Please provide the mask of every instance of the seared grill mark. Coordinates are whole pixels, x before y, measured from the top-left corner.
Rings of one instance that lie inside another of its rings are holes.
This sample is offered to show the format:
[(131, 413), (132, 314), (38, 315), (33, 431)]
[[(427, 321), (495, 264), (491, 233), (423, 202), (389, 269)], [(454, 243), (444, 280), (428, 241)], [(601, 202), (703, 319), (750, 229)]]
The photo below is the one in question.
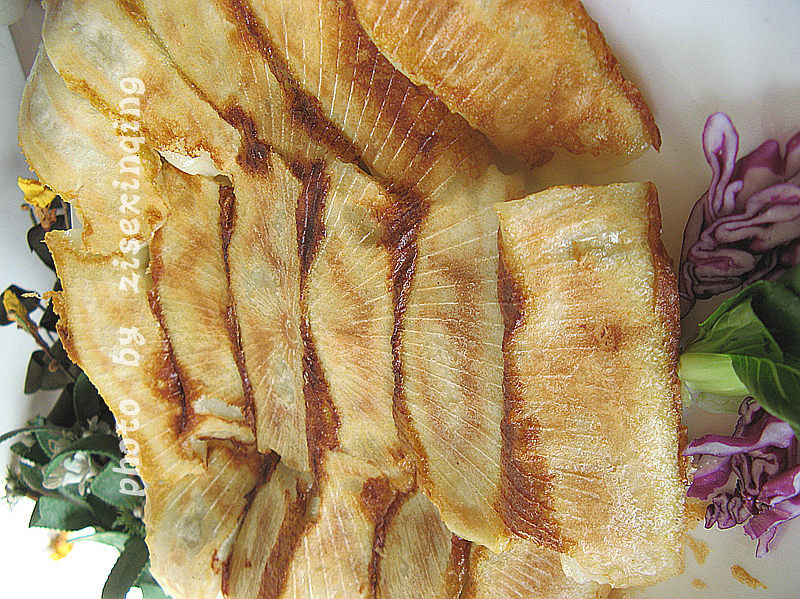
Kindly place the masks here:
[(324, 474), (322, 460), (325, 450), (334, 450), (339, 448), (338, 433), (340, 418), (332, 397), (316, 348), (310, 328), (309, 319), (307, 283), (316, 252), (325, 234), (324, 221), (325, 201), (330, 185), (330, 180), (324, 169), (323, 161), (315, 161), (309, 164), (293, 162), (290, 167), (295, 176), (303, 182), (303, 188), (296, 207), (297, 250), (300, 261), (300, 332), (303, 345), (303, 390), (306, 407), (306, 430), (309, 458), (317, 485)]
[(521, 291), (508, 269), (501, 246), (498, 270), (498, 297), (504, 322), (503, 352), (504, 356), (503, 401), (503, 418), (501, 422), (501, 435), (502, 439), (501, 458), (502, 475), (499, 513), (510, 530), (521, 537), (533, 539), (540, 545), (558, 551), (563, 549), (558, 525), (552, 518), (552, 509), (549, 495), (552, 476), (548, 471), (544, 458), (536, 453), (540, 437), (540, 426), (537, 420), (530, 416), (522, 417), (520, 413), (524, 402), (521, 396), (521, 383), (509, 347), (512, 336), (525, 319), (525, 310)]
[(269, 556), (262, 574), (256, 599), (277, 599), (283, 596), (285, 590), (288, 572), (301, 540), (305, 532), (311, 523), (306, 517), (307, 508), (312, 495), (312, 490), (298, 479), (296, 486), (296, 497), (294, 501), (287, 501), (287, 508), (278, 534)]
[(234, 106), (218, 113), (225, 121), (241, 133), (242, 144), (236, 159), (238, 164), (246, 171), (251, 174), (260, 173), (268, 173), (271, 165), (269, 158), (271, 146), (259, 138), (257, 126), (252, 116), (248, 114), (239, 106)]
[(317, 98), (303, 90), (300, 84), (291, 72), (285, 59), (276, 52), (274, 43), (269, 33), (254, 14), (245, 0), (226, 0), (221, 3), (232, 19), (246, 35), (241, 36), (246, 40), (261, 54), (286, 95), (288, 108), (293, 121), (309, 133), (311, 137), (330, 148), (343, 160), (355, 163), (360, 160), (360, 153), (352, 143), (325, 115), (322, 106)]
[(235, 226), (236, 216), (236, 199), (234, 189), (229, 186), (219, 186), (220, 217), (219, 221), (224, 265), (228, 287), (228, 295), (229, 301), (225, 324), (231, 344), (236, 365), (241, 378), (245, 402), (244, 411), (245, 421), (256, 436), (254, 393), (247, 369), (242, 345), (240, 324), (236, 312), (236, 307), (230, 289), (230, 268), (228, 258), (228, 250)]
[(402, 334), (403, 320), (407, 306), (408, 296), (415, 271), (418, 252), (417, 241), (422, 222), (430, 209), (430, 204), (411, 191), (402, 191), (396, 194), (396, 200), (381, 218), (384, 228), (384, 236), (380, 243), (388, 250), (392, 283), (394, 324), (391, 337), (392, 363), (394, 377), (393, 416), (400, 438), (412, 450), (418, 473), (424, 478), (428, 477), (427, 462), (427, 453), (413, 425), (405, 393), (402, 359)]

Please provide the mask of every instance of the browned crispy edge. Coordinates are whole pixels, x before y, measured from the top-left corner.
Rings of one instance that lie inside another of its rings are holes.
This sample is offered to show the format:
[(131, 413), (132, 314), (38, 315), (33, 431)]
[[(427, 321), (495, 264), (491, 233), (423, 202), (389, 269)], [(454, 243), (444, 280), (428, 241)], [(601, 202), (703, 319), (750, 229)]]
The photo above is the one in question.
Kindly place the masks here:
[[(661, 136), (653, 115), (637, 87), (623, 76), (619, 63), (613, 54), (597, 22), (590, 17), (582, 3), (578, 0), (572, 0), (568, 4), (578, 22), (587, 33), (587, 42), (598, 57), (601, 66), (610, 79), (617, 84), (620, 89), (636, 109), (650, 138), (650, 142), (655, 149), (659, 151), (661, 144)], [(657, 250), (650, 241), (655, 257), (661, 253), (666, 257), (666, 253), (663, 249)], [(660, 232), (660, 213), (656, 210), (658, 228), (657, 239)]]

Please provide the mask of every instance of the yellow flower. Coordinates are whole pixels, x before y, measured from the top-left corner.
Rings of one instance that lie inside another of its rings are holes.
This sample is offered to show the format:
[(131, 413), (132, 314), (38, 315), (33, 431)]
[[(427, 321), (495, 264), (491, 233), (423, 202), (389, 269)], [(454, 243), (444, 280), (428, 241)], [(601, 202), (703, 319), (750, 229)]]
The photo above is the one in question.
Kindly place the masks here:
[(51, 538), (50, 546), (51, 552), (50, 557), (54, 560), (58, 560), (68, 555), (72, 548), (73, 543), (69, 542), (68, 539), (67, 533), (62, 531)]
[(34, 179), (28, 179), (20, 177), (18, 180), (18, 186), (23, 193), (25, 201), (35, 207), (42, 209), (47, 209), (55, 198), (56, 194), (52, 190), (48, 188), (39, 181)]

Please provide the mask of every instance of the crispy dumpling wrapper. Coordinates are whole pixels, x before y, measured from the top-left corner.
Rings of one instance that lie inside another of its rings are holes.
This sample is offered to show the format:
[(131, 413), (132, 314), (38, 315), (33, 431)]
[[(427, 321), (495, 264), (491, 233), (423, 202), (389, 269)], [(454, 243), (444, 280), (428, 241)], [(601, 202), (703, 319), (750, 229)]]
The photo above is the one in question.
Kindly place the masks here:
[[(206, 463), (193, 457), (179, 441), (183, 420), (183, 396), (170, 355), (169, 342), (150, 310), (148, 299), (147, 250), (141, 250), (136, 257), (127, 257), (127, 263), (138, 261), (138, 267), (120, 270), (121, 257), (89, 254), (76, 243), (74, 234), (57, 231), (47, 234), (47, 241), (65, 290), (54, 295), (54, 304), (59, 315), (59, 333), (71, 359), (85, 371), (113, 412), (127, 448), (138, 448), (126, 460), (136, 468), (146, 486), (145, 520), (152, 572), (167, 591), (179, 596), (214, 599), (218, 595), (226, 542), (235, 531), (246, 504), (246, 496), (261, 477), (263, 457), (240, 448), (212, 447)], [(134, 282), (120, 284), (123, 276)]]
[(159, 491), (158, 502), (154, 504), (149, 489), (145, 512), (146, 540), (150, 553), (150, 570), (164, 591), (175, 597), (190, 597), (198, 599), (216, 599), (220, 593), (223, 567), (228, 558), (248, 503), (248, 496), (263, 475), (265, 468), (272, 468), (278, 456), (266, 456), (213, 440), (209, 445), (206, 468), (202, 473), (183, 476)]
[(154, 150), (168, 150), (184, 156), (206, 156), (224, 172), (236, 156), (239, 146), (240, 135), (219, 117), (208, 104), (199, 97), (173, 65), (137, 14), (136, 3), (123, 0), (47, 0), (42, 40), (53, 64), (70, 88), (88, 98), (97, 109), (115, 119), (137, 120), (142, 136)]
[(499, 204), (501, 256), (506, 273), (506, 354), (504, 431), (508, 433), (504, 460), (512, 464), (530, 507), (515, 514), (514, 527), (523, 536), (562, 554), (565, 571), (576, 580), (591, 580), (621, 588), (654, 583), (681, 571), (685, 464), (680, 456), (680, 396), (675, 364), (677, 358), (678, 304), (675, 283), (660, 237), (660, 219), (655, 189), (651, 184), (633, 183), (598, 187), (554, 188), (515, 202)]
[[(294, 112), (313, 139), (337, 150), (337, 154), (346, 160), (361, 160), (381, 183), (397, 191), (416, 190), (427, 196), (452, 179), (478, 180), (489, 163), (489, 150), (483, 139), (460, 117), (451, 113), (443, 103), (426, 88), (415, 85), (389, 63), (361, 28), (349, 3), (335, 0), (249, 0), (234, 3), (230, 13), (235, 19), (243, 36), (263, 54), (287, 94), (286, 105)], [(228, 2), (217, 0), (218, 5), (232, 6)]]
[(404, 305), (399, 342), (402, 374), (402, 391), (396, 401), (400, 431), (414, 450), (420, 487), (438, 507), (447, 526), (458, 535), (499, 551), (510, 535), (503, 519), (501, 444), (501, 423), (503, 411), (503, 320), (498, 300), (497, 218), (489, 202), (514, 193), (505, 178), (489, 170), (483, 190), (468, 189), (438, 196), (418, 226), (414, 273), (400, 302)]
[(258, 450), (262, 452), (277, 451), (287, 467), (303, 472), (310, 470), (306, 429), (306, 404), (303, 392), (303, 344), (301, 336), (300, 287), (300, 262), (297, 249), (295, 210), (303, 186), (280, 161), (271, 159), (269, 169), (265, 169), (263, 177), (253, 176), (244, 171), (236, 171), (228, 258), (230, 289), (237, 316), (245, 367), (253, 393)]
[(260, 486), (253, 499), (235, 543), (228, 565), (226, 596), (232, 599), (249, 599), (260, 596), (297, 599), (348, 598), (371, 598), (374, 561), (380, 557), (375, 546), (376, 527), (397, 496), (388, 480), (374, 469), (359, 461), (337, 453), (326, 455), (324, 478), (312, 484), (307, 476), (298, 474), (279, 465), (273, 475)]
[(563, 572), (560, 555), (553, 550), (541, 548), (529, 540), (513, 539), (503, 553), (494, 553), (484, 547), (474, 545), (470, 553), (467, 580), (464, 592), (458, 599), (526, 599), (533, 597), (540, 599), (606, 599), (611, 591), (611, 587), (593, 582), (579, 583), (570, 578)]
[(358, 19), (382, 53), (415, 84), (428, 86), (454, 113), (461, 114), (500, 149), (535, 165), (548, 160), (556, 146), (572, 152), (600, 155), (637, 155), (649, 146), (660, 147), (660, 134), (639, 91), (622, 74), (596, 23), (592, 21), (579, 1), (480, 2), (476, 0), (353, 0)]
[[(135, 216), (140, 224), (137, 231), (130, 236), (145, 243), (167, 215), (158, 193), (157, 180), (161, 160), (144, 144), (132, 144), (126, 148), (137, 151), (125, 154), (120, 144), (128, 143), (125, 138), (138, 135), (122, 128), (119, 124), (98, 111), (88, 100), (70, 90), (53, 67), (45, 50), (41, 47), (24, 90), (19, 115), (19, 135), (20, 145), (29, 163), (41, 180), (75, 208), (83, 226), (82, 239), (87, 250), (107, 255), (120, 250), (119, 218)], [(119, 206), (109, 209), (109, 202), (116, 202)]]
[(164, 201), (169, 210), (169, 217), (155, 234), (151, 245), (152, 301), (161, 324), (171, 340), (175, 367), (180, 376), (186, 403), (186, 424), (182, 433), (190, 444), (202, 444), (209, 439), (228, 439), (247, 444), (255, 442), (252, 397), (248, 397), (239, 364), (238, 330), (228, 288), (227, 263), (223, 239), (220, 186), (211, 179), (188, 175), (166, 164), (161, 187)]
[(442, 523), (434, 506), (416, 489), (398, 491), (385, 476), (363, 462), (335, 452), (325, 457), (325, 475), (314, 484), (309, 478), (278, 465), (273, 474), (264, 480), (256, 492), (235, 542), (226, 570), (224, 593), (231, 599), (259, 597), (306, 599), (338, 598), (390, 599), (398, 597), (418, 597), (426, 599), (451, 599), (458, 596), (466, 580), (470, 544), (454, 536)]

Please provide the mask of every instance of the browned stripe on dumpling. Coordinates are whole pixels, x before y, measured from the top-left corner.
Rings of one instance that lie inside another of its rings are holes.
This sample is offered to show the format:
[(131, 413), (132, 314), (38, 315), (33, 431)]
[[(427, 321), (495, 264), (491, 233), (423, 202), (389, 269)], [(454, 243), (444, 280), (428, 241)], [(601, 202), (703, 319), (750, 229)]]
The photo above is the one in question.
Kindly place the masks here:
[(287, 98), (287, 105), (292, 121), (304, 129), (312, 138), (331, 148), (344, 160), (357, 161), (360, 154), (352, 143), (326, 116), (318, 98), (305, 91), (290, 70), (287, 64), (278, 54), (271, 35), (254, 14), (247, 2), (240, 0), (221, 0), (222, 9), (226, 11), (247, 34), (247, 38), (263, 57), (273, 74), (281, 85)]
[(417, 237), (422, 223), (430, 208), (430, 204), (410, 191), (399, 195), (391, 207), (382, 217), (384, 224), (384, 237), (381, 242), (389, 251), (393, 300), (394, 324), (391, 338), (392, 364), (395, 381), (393, 400), (393, 415), (400, 437), (412, 450), (411, 454), (419, 475), (426, 476), (427, 468), (426, 452), (412, 423), (404, 387), (404, 375), (402, 361), (402, 337), (403, 319), (407, 304), (409, 290), (415, 271), (417, 256)]
[(334, 450), (339, 447), (338, 432), (340, 421), (339, 413), (331, 397), (330, 391), (310, 329), (307, 292), (309, 274), (318, 246), (325, 234), (324, 222), (325, 202), (331, 183), (322, 161), (315, 161), (309, 164), (294, 162), (289, 166), (303, 186), (297, 202), (296, 215), (297, 250), (300, 261), (300, 332), (304, 350), (303, 361), (303, 390), (306, 406), (306, 430), (311, 467), (316, 477), (322, 476), (321, 461), (325, 450)]
[[(245, 365), (239, 322), (236, 312), (236, 305), (231, 296), (227, 312), (226, 326), (234, 351), (234, 358), (242, 381), (245, 403), (245, 419), (255, 433), (255, 405), (252, 384)], [(236, 211), (235, 213), (236, 197), (233, 187), (220, 184), (219, 191), (220, 217), (220, 231), (224, 264), (228, 288), (230, 291), (230, 268), (228, 256), (228, 250), (232, 233), (235, 226)]]
[(521, 394), (521, 384), (514, 360), (508, 359), (508, 345), (513, 334), (525, 317), (525, 307), (519, 286), (507, 266), (501, 245), (498, 269), (498, 296), (504, 323), (504, 336), (503, 340), (504, 360), (503, 392), (504, 398), (503, 419), (501, 423), (502, 444), (501, 461), (502, 468), (501, 501), (498, 510), (509, 529), (517, 535), (533, 539), (543, 546), (558, 551), (563, 543), (557, 523), (548, 515), (553, 512), (548, 495), (548, 482), (551, 477), (547, 471), (547, 466), (543, 459), (535, 454), (539, 433), (539, 425), (535, 418), (529, 416), (522, 421), (515, 419), (514, 415), (525, 401)]

